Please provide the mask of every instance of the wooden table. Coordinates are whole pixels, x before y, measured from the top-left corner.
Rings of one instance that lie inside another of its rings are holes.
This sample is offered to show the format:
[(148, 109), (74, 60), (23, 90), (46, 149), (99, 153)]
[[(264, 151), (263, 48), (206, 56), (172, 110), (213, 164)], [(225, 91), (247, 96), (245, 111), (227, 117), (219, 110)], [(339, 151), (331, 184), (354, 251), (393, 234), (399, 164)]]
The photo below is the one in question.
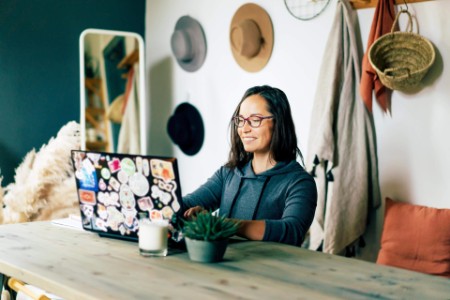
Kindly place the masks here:
[(178, 299), (215, 299), (219, 298), (274, 299), (450, 299), (450, 280), (442, 278), (375, 264), (358, 260), (316, 252), (283, 244), (247, 241), (230, 244), (223, 262), (214, 264), (191, 263), (186, 252), (158, 258), (147, 258), (139, 255), (137, 243), (101, 238), (92, 233), (56, 226), (48, 222), (0, 225), (0, 273), (19, 279), (67, 299), (150, 299), (155, 298)]

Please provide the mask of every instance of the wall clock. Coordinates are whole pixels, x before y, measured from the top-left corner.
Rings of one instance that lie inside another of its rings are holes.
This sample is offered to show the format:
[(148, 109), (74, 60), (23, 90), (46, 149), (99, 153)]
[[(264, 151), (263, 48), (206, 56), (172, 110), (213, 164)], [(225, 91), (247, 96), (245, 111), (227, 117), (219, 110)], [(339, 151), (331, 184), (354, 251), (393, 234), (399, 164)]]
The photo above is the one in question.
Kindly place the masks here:
[(316, 17), (322, 13), (330, 2), (330, 0), (284, 0), (286, 6), (291, 15), (298, 19), (303, 20), (310, 20)]

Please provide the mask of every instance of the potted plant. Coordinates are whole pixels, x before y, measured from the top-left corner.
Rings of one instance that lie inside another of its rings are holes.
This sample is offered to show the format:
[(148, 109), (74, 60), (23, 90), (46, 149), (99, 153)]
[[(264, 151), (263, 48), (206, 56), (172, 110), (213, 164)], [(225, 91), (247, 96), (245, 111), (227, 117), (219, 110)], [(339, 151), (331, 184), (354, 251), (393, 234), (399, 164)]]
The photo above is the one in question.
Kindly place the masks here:
[(183, 227), (182, 231), (185, 239), (188, 253), (191, 260), (201, 262), (216, 262), (222, 260), (228, 244), (228, 238), (236, 234), (240, 223), (236, 221), (228, 219), (223, 216), (217, 216), (208, 211), (199, 212), (193, 219), (183, 221)]

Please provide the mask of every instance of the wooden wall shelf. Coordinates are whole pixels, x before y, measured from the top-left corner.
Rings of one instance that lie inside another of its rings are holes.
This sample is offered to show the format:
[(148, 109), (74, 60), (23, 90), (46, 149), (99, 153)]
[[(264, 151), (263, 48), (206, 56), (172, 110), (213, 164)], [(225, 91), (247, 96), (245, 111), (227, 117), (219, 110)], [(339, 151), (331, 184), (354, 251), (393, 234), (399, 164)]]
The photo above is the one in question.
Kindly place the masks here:
[[(353, 8), (358, 9), (369, 8), (377, 6), (378, 0), (350, 0), (351, 4), (352, 4)], [(415, 3), (429, 1), (434, 1), (432, 0), (406, 0), (406, 4)], [(401, 5), (405, 3), (405, 1), (403, 0), (395, 0), (396, 5)]]

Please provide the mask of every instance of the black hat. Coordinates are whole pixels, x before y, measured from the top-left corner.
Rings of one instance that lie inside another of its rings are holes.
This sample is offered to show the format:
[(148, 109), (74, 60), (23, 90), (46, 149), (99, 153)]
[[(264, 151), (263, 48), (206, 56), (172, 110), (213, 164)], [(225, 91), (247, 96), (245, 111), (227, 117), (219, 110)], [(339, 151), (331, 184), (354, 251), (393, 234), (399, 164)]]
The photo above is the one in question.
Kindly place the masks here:
[(204, 128), (201, 116), (198, 110), (192, 105), (186, 102), (180, 104), (176, 109), (173, 115), (169, 119), (167, 129), (170, 137), (174, 143), (178, 145), (183, 152), (188, 155), (195, 155), (201, 149), (204, 138)]

